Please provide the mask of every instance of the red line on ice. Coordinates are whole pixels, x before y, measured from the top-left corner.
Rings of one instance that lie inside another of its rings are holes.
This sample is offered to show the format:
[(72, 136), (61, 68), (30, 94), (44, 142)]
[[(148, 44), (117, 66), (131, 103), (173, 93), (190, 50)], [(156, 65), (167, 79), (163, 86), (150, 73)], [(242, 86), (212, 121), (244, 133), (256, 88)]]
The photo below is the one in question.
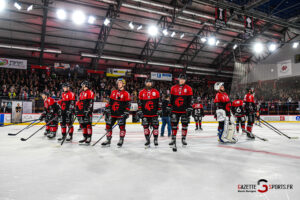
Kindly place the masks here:
[(237, 147), (229, 146), (219, 145), (219, 147), (233, 149), (244, 151), (254, 152), (256, 153), (260, 153), (272, 155), (283, 157), (289, 158), (300, 159), (300, 156), (298, 156), (286, 154), (271, 152), (266, 151), (262, 150), (246, 149), (248, 148)]

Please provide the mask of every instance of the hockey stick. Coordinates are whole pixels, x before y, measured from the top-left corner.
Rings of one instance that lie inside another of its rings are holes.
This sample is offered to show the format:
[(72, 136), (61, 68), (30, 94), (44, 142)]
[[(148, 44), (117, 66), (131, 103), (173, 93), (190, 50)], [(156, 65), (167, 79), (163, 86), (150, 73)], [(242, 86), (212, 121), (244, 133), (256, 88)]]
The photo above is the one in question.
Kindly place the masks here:
[[(99, 137), (101, 138), (97, 140), (92, 146), (94, 146), (102, 140), (108, 133), (107, 131), (102, 137)], [(113, 126), (112, 129), (113, 130), (118, 124), (119, 126), (119, 120), (118, 123)]]
[(250, 132), (245, 129), (242, 128), (242, 131), (246, 133), (251, 134), (256, 138), (257, 138), (263, 141), (268, 141), (268, 139), (260, 137)]
[[(61, 143), (61, 147), (63, 145), (67, 137), (67, 134), (70, 134), (70, 127), (68, 127), (68, 133), (66, 133), (65, 138), (64, 136)], [(72, 125), (76, 119), (76, 118), (77, 117), (73, 118)]]
[(23, 141), (27, 141), (29, 139), (41, 130), (48, 125), (58, 117), (56, 117), (51, 120), (46, 124), (33, 133), (33, 134), (26, 138), (22, 138), (19, 140)]
[(98, 123), (99, 123), (101, 119), (102, 119), (104, 115), (102, 114), (96, 123), (91, 126), (96, 126), (97, 124)]
[(36, 120), (34, 121), (24, 128), (16, 133), (8, 133), (9, 136), (15, 136), (22, 132), (23, 131), (32, 127), (40, 122), (42, 120)]
[(36, 121), (36, 119), (33, 120), (32, 120), (21, 122), (15, 123), (11, 123), (7, 125), (4, 125), (0, 126), (1, 127), (11, 126), (14, 125), (26, 123)]
[(262, 119), (261, 120), (260, 119), (261, 123), (267, 127), (275, 132), (280, 135), (282, 135), (290, 139), (297, 139), (300, 137), (291, 137), (285, 134), (281, 131), (266, 121)]

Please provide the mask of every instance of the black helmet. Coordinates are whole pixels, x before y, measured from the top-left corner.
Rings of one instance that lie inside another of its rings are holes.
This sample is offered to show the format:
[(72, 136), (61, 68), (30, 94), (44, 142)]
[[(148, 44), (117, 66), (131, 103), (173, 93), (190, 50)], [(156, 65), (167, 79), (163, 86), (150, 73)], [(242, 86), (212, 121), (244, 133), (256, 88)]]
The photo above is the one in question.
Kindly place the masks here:
[(48, 92), (43, 91), (42, 93), (41, 91), (41, 95), (44, 95), (48, 97), (50, 96), (50, 93)]
[(152, 80), (149, 78), (148, 77), (145, 81), (145, 84), (149, 82), (151, 82), (153, 85), (153, 80)]
[(81, 87), (85, 87), (84, 86), (88, 88), (90, 88), (90, 83), (88, 81), (84, 81), (81, 83)]
[(180, 74), (178, 78), (178, 79), (182, 79), (187, 80), (187, 75), (185, 74)]
[(246, 87), (246, 92), (249, 92), (250, 90), (253, 91), (255, 89), (252, 87)]
[(242, 97), (238, 94), (236, 94), (235, 97), (236, 100), (240, 100), (241, 98)]
[(70, 84), (67, 82), (62, 84), (62, 88), (66, 87), (70, 87)]

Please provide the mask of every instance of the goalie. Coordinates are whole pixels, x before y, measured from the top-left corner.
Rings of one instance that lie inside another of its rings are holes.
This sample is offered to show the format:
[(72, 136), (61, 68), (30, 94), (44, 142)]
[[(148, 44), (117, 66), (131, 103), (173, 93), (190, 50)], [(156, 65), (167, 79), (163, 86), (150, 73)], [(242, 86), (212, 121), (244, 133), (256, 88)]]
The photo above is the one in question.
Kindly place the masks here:
[(229, 97), (225, 91), (224, 83), (222, 82), (216, 82), (214, 86), (214, 89), (219, 92), (216, 95), (214, 102), (216, 110), (215, 115), (215, 117), (219, 124), (218, 128), (218, 132), (219, 142), (224, 143), (234, 143), (237, 141), (234, 137), (235, 130), (234, 125), (233, 118), (232, 120), (230, 109), (231, 105)]

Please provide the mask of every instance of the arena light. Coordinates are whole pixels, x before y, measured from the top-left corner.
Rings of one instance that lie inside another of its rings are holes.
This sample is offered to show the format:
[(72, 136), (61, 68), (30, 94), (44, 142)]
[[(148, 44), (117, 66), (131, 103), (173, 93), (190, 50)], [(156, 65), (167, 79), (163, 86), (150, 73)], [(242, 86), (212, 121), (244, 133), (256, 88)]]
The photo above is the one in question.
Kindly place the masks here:
[(234, 44), (233, 49), (235, 50), (237, 48), (237, 44)]
[(94, 24), (96, 19), (94, 16), (89, 16), (88, 21), (89, 24)]
[(140, 26), (139, 25), (137, 29), (138, 31), (142, 29), (144, 27), (141, 25)]
[(0, 11), (3, 11), (5, 9), (6, 5), (6, 0), (0, 0)]
[(33, 10), (33, 5), (31, 4), (27, 9), (28, 12), (32, 10)]
[(269, 44), (268, 48), (270, 52), (272, 52), (276, 50), (277, 49), (277, 45), (274, 43), (270, 43), (272, 44)]
[(130, 22), (129, 25), (130, 29), (134, 29), (134, 26), (132, 22)]
[(258, 54), (263, 52), (264, 48), (263, 44), (259, 42), (258, 42), (254, 44), (253, 49), (254, 53)]
[(156, 26), (152, 25), (150, 26), (149, 26), (148, 30), (148, 34), (153, 37), (157, 35), (158, 33), (158, 28)]
[(84, 23), (86, 19), (86, 18), (85, 14), (81, 11), (77, 10), (79, 11), (74, 11), (72, 15), (72, 19), (75, 24), (80, 25)]
[(65, 20), (67, 18), (67, 14), (65, 10), (61, 9), (57, 10), (56, 14), (58, 19), (63, 20)]
[(205, 37), (202, 37), (201, 40), (204, 44), (207, 40)]
[(180, 35), (180, 39), (181, 39), (185, 36), (184, 33)]
[(22, 8), (21, 4), (17, 1), (15, 1), (14, 6), (16, 9), (21, 10)]
[(293, 48), (297, 48), (299, 46), (299, 42), (294, 42), (293, 44)]
[(208, 40), (208, 44), (212, 46), (216, 44), (216, 40), (215, 37), (209, 37)]
[(104, 25), (107, 26), (110, 24), (110, 19), (106, 18), (104, 21)]
[(165, 29), (163, 31), (164, 36), (167, 36), (168, 35), (168, 31), (169, 30)]
[(171, 37), (174, 37), (176, 34), (176, 32), (172, 32)]

